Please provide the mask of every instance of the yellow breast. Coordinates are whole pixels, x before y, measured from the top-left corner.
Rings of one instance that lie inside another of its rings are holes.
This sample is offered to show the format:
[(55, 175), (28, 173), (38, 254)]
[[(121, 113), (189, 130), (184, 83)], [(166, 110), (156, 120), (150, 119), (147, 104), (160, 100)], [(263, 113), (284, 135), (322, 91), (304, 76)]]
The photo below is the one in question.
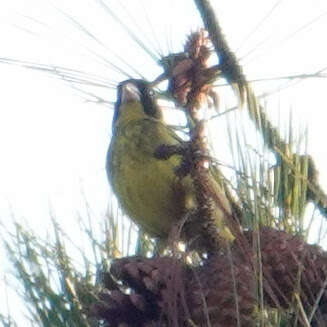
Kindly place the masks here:
[(162, 144), (176, 144), (176, 140), (166, 133), (166, 129), (161, 123), (145, 118), (141, 104), (135, 103), (135, 105), (123, 110), (118, 118), (109, 150), (107, 167), (110, 183), (124, 211), (132, 219), (148, 233), (154, 236), (163, 237), (167, 235), (173, 223), (177, 221), (183, 213), (185, 192), (184, 187), (174, 173), (174, 168), (179, 165), (180, 158), (173, 156), (168, 160), (158, 160), (153, 155), (158, 146)]

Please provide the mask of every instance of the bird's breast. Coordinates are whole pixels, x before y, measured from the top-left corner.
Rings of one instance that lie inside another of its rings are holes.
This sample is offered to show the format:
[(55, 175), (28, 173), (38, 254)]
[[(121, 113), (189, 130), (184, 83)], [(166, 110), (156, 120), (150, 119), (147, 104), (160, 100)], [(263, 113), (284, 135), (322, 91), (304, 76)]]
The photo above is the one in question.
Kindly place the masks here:
[(109, 179), (113, 189), (122, 207), (126, 214), (152, 236), (164, 237), (168, 234), (172, 224), (178, 220), (182, 214), (183, 210), (183, 199), (185, 195), (182, 187), (179, 187), (180, 183), (174, 172), (174, 168), (179, 164), (179, 159), (175, 156), (167, 160), (159, 160), (155, 158), (153, 154), (159, 143), (153, 140), (153, 133), (142, 128), (142, 124), (138, 124), (132, 128), (117, 130), (109, 149), (107, 166)]

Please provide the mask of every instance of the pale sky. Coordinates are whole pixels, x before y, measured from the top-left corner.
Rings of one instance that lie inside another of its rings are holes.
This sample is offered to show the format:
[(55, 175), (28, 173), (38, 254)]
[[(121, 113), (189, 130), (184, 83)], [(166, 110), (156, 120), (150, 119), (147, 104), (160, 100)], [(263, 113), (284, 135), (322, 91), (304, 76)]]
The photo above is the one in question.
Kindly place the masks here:
[[(50, 203), (62, 225), (69, 229), (71, 216), (84, 209), (84, 192), (95, 212), (101, 216), (106, 209), (109, 195), (104, 166), (109, 137), (112, 111), (111, 107), (86, 103), (80, 94), (62, 81), (42, 73), (13, 66), (0, 64), (0, 150), (0, 221), (6, 221), (11, 208), (17, 218), (23, 217), (38, 230), (46, 227)], [(18, 59), (82, 70), (100, 76), (105, 80), (118, 82), (127, 78), (105, 64), (104, 59), (115, 63), (137, 77), (134, 72), (121, 62), (120, 58), (134, 67), (148, 78), (153, 79), (161, 72), (149, 56), (145, 56), (135, 42), (131, 41), (126, 31), (105, 12), (99, 1), (94, 0), (12, 0), (0, 2), (0, 57)], [(246, 1), (230, 0), (226, 1), (214, 1), (217, 7), (218, 17), (228, 40), (239, 58), (249, 79), (284, 76), (302, 73), (312, 73), (327, 66), (327, 51), (325, 37), (327, 30), (327, 0), (295, 0), (273, 1), (252, 0)], [(181, 50), (186, 34), (200, 26), (200, 22), (191, 0), (167, 1), (104, 0), (110, 5), (129, 27), (154, 51), (167, 54), (168, 47), (174, 51)], [(327, 190), (327, 174), (324, 170), (327, 156), (326, 141), (326, 124), (327, 96), (326, 79), (308, 79), (271, 100), (269, 108), (273, 115), (281, 111), (284, 120), (291, 106), (296, 121), (309, 127), (309, 151), (314, 157), (321, 172), (321, 179)], [(283, 84), (283, 81), (254, 83), (254, 87), (259, 94)], [(77, 21), (82, 24), (101, 41), (101, 45), (84, 34), (77, 27)], [(92, 90), (114, 102), (114, 89)], [(75, 22), (71, 21), (59, 9), (73, 17)], [(129, 12), (124, 12), (120, 6), (122, 2)]]

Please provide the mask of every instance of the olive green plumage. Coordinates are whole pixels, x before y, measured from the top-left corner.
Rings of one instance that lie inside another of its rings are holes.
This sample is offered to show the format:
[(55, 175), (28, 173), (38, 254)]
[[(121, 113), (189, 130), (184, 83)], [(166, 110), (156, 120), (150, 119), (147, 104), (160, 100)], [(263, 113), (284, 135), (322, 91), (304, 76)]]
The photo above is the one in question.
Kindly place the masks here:
[[(107, 157), (107, 167), (108, 178), (122, 208), (130, 218), (146, 232), (155, 237), (166, 238), (173, 224), (179, 220), (187, 210), (196, 208), (195, 191), (190, 177), (180, 178), (173, 171), (180, 165), (181, 157), (175, 154), (166, 160), (160, 160), (153, 155), (160, 145), (180, 145), (182, 141), (163, 121), (160, 109), (156, 103), (153, 91), (148, 86), (146, 82), (141, 80), (128, 80), (118, 85), (118, 94), (113, 121), (113, 133)], [(230, 212), (230, 207), (223, 196), (224, 211)], [(214, 182), (214, 187), (218, 193), (222, 192), (218, 183)], [(223, 213), (218, 209), (217, 214), (221, 215)]]

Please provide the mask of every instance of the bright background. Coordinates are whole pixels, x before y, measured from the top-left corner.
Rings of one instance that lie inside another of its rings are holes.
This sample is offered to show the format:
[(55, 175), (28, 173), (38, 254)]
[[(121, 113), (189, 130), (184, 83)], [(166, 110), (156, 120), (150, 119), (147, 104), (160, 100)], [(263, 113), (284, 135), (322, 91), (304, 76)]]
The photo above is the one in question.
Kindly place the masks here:
[[(85, 210), (86, 198), (96, 216), (102, 217), (107, 209), (109, 194), (104, 166), (106, 153), (110, 138), (112, 106), (95, 104), (84, 99), (94, 99), (70, 87), (69, 83), (56, 78), (50, 78), (49, 74), (8, 65), (0, 65), (0, 221), (5, 224), (13, 215), (17, 219), (24, 218), (32, 228), (42, 233), (48, 228), (50, 212), (68, 232), (74, 218)], [(0, 1), (0, 57), (71, 68), (98, 75), (104, 87), (83, 88), (102, 96), (109, 101), (115, 101), (114, 85), (129, 77), (114, 70), (112, 63), (134, 77), (138, 77), (133, 68), (149, 79), (156, 77), (161, 71), (149, 55), (143, 51), (126, 30), (126, 26), (155, 52), (166, 54), (170, 51), (180, 51), (188, 33), (202, 25), (192, 1), (115, 0), (102, 2), (95, 0), (28, 0)], [(271, 77), (282, 77), (299, 74), (311, 74), (327, 66), (327, 51), (325, 39), (327, 28), (327, 2), (323, 0), (246, 1), (230, 0), (226, 1), (214, 1), (220, 21), (228, 41), (240, 59), (249, 80)], [(273, 118), (286, 126), (290, 108), (296, 124), (309, 127), (309, 153), (313, 155), (321, 175), (321, 183), (327, 187), (326, 157), (326, 112), (327, 106), (326, 81), (323, 77), (303, 81), (269, 99), (268, 108)], [(258, 94), (286, 84), (289, 80), (254, 82), (253, 86)], [(121, 25), (103, 8), (106, 3), (125, 25)]]

